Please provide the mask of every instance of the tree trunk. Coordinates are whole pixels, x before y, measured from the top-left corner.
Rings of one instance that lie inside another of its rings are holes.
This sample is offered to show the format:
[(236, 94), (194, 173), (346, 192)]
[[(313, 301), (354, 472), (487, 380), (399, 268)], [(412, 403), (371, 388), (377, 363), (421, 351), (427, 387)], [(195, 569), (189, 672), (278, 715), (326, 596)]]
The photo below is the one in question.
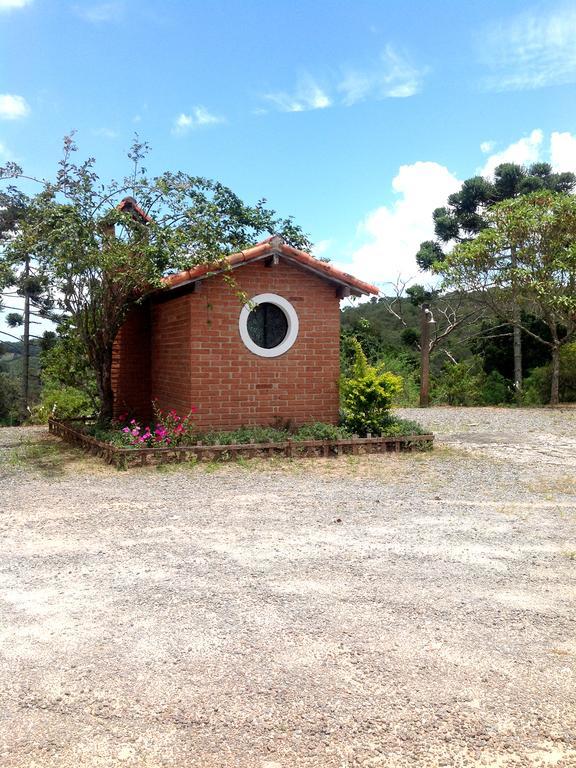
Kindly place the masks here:
[(552, 346), (552, 355), (551, 370), (552, 374), (551, 381), (550, 405), (557, 405), (559, 402), (559, 390), (560, 368), (560, 349), (559, 345)]
[(514, 388), (517, 399), (521, 396), (523, 385), (522, 358), (522, 346), (520, 320), (520, 314), (519, 309), (515, 306), (513, 321), (513, 347), (514, 369)]
[(421, 357), (420, 395), (420, 407), (429, 407), (429, 385), (430, 345), (430, 326), (429, 305), (424, 303), (421, 307), (421, 333), (420, 337)]
[(99, 421), (104, 424), (109, 424), (113, 416), (113, 411), (114, 399), (112, 387), (112, 356), (113, 350), (111, 346), (105, 349), (97, 373), (97, 381), (101, 404), (99, 417)]
[[(513, 277), (512, 290), (513, 312), (512, 318), (513, 332), (513, 350), (514, 372), (514, 390), (517, 401), (519, 401), (521, 396), (523, 385), (522, 360), (521, 321), (521, 311), (516, 301), (517, 295), (515, 280)], [(511, 256), (511, 265), (513, 269), (517, 267), (517, 259), (515, 249), (512, 247)]]
[(29, 368), (30, 350), (29, 346), (30, 342), (30, 301), (28, 284), (28, 280), (30, 272), (30, 261), (28, 256), (25, 262), (25, 267), (24, 274), (25, 278), (24, 285), (24, 306), (23, 315), (24, 319), (23, 334), (22, 380), (21, 385), (21, 417), (24, 421), (29, 415), (28, 409), (29, 403)]

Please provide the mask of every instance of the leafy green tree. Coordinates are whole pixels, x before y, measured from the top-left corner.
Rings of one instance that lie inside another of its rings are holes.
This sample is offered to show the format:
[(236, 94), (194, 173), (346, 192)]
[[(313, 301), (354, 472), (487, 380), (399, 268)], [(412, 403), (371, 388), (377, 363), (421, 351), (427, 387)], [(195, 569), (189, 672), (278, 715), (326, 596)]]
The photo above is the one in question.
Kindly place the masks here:
[[(554, 173), (548, 163), (536, 163), (527, 168), (511, 163), (503, 163), (495, 169), (493, 182), (479, 175), (463, 182), (460, 191), (449, 196), (447, 205), (434, 210), (433, 215), (436, 240), (423, 242), (416, 256), (420, 269), (429, 270), (442, 263), (445, 257), (443, 247), (451, 243), (461, 243), (477, 237), (489, 224), (487, 214), (492, 206), (505, 200), (542, 190), (564, 193), (570, 193), (576, 185), (576, 176), (570, 172)], [(522, 387), (522, 354), (520, 310), (517, 302), (511, 320), (513, 332), (514, 383), (519, 392)], [(515, 256), (513, 249), (507, 254), (513, 263)]]
[[(551, 355), (551, 377), (550, 404), (559, 402), (559, 372), (561, 347), (573, 340), (576, 335), (576, 199), (571, 195), (542, 190), (495, 204), (486, 214), (487, 225), (474, 240), (458, 244), (438, 268), (446, 285), (481, 295), (510, 320), (516, 316), (517, 307), (538, 318), (546, 325), (547, 335), (538, 333), (534, 326), (522, 325), (527, 334), (549, 347)], [(515, 255), (514, 261), (509, 257), (512, 251)]]
[[(5, 319), (8, 327), (14, 329), (23, 327), (21, 357), (22, 365), (20, 410), (22, 419), (28, 415), (30, 383), (30, 368), (31, 340), (40, 338), (31, 332), (31, 324), (37, 323), (40, 318), (56, 319), (53, 312), (53, 302), (46, 292), (46, 280), (38, 265), (29, 253), (22, 252), (16, 256), (11, 254), (9, 246), (21, 229), (31, 203), (28, 197), (13, 187), (9, 187), (6, 192), (0, 192), (0, 288), (1, 294), (0, 309), (8, 310)], [(14, 306), (18, 298), (22, 299), (23, 308)], [(2, 332), (6, 337), (19, 338), (7, 332)]]
[[(77, 164), (74, 160), (76, 147), (72, 136), (64, 139), (64, 152), (55, 181), (43, 184), (42, 191), (31, 200), (25, 221), (6, 249), (13, 260), (31, 253), (46, 275), (51, 292), (74, 326), (96, 377), (102, 422), (112, 417), (113, 399), (111, 375), (114, 341), (129, 309), (150, 291), (161, 285), (162, 278), (168, 271), (190, 268), (196, 264), (222, 262), (227, 254), (247, 247), (264, 234), (278, 234), (296, 247), (309, 248), (310, 242), (292, 219), (281, 219), (260, 200), (255, 206), (246, 205), (229, 188), (217, 182), (183, 173), (167, 173), (150, 179), (142, 165), (149, 147), (136, 139), (128, 155), (132, 163), (132, 172), (120, 181), (103, 184), (97, 174), (93, 157)], [(22, 177), (22, 169), (12, 164), (0, 171), (0, 177)]]

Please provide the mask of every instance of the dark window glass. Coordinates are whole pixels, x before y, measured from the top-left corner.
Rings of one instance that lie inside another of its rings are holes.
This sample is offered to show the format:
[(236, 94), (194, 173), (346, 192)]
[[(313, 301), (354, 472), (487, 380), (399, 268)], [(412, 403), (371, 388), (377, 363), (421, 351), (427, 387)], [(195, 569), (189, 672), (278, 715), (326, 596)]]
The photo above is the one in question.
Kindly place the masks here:
[(288, 322), (286, 316), (280, 307), (271, 303), (261, 303), (250, 312), (247, 322), (247, 327), (248, 333), (253, 342), (258, 346), (265, 349), (271, 349), (276, 347), (282, 343), (286, 336), (288, 331)]

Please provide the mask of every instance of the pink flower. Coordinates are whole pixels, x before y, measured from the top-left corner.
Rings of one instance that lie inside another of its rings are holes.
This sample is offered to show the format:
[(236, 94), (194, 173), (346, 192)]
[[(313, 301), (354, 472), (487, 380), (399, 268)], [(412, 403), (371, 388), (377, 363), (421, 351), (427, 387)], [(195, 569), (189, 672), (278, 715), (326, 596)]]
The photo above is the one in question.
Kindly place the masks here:
[(197, 407), (194, 405), (192, 405), (190, 411), (192, 413), (196, 413), (197, 411)]
[(132, 425), (136, 424), (136, 420), (134, 419), (133, 418), (130, 422), (130, 424), (134, 424)]
[(122, 432), (127, 433), (131, 432), (129, 427), (126, 427), (122, 429)]

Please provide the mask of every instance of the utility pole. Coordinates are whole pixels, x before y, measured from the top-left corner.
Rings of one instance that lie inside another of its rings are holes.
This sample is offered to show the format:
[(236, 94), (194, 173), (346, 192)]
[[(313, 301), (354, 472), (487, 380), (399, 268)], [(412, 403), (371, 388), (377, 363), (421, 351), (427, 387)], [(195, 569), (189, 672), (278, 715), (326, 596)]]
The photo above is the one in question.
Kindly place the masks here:
[(423, 303), (421, 306), (420, 327), (421, 331), (420, 337), (421, 357), (420, 396), (420, 407), (429, 407), (430, 374), (430, 336), (431, 326), (435, 324), (433, 316), (428, 303)]

